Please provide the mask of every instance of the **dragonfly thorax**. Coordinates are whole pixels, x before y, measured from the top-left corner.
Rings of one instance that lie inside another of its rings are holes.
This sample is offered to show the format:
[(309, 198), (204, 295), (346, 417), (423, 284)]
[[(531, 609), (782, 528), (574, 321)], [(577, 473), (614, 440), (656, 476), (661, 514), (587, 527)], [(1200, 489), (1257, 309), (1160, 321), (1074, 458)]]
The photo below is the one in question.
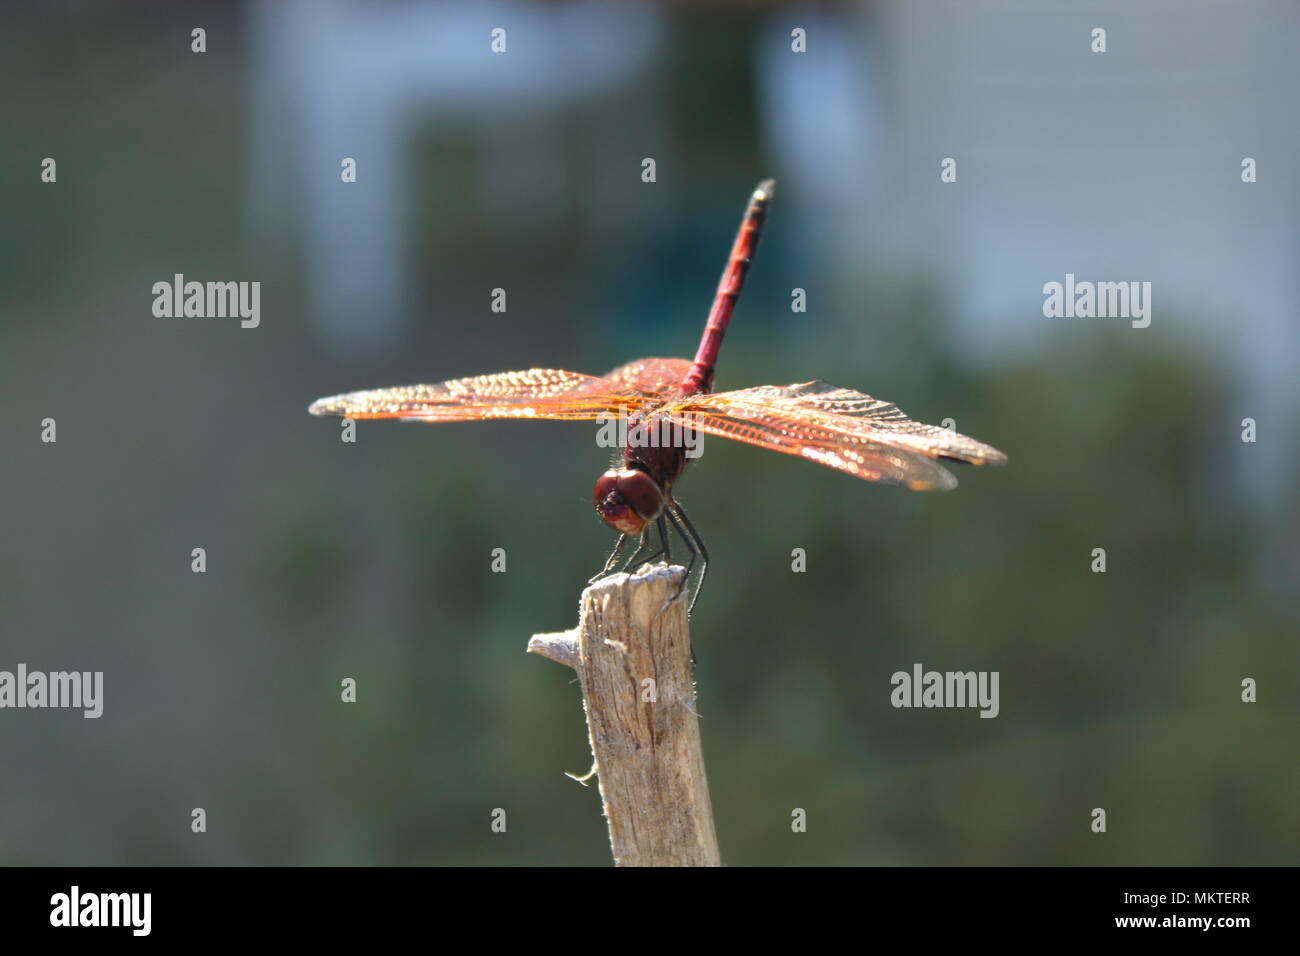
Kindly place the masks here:
[(596, 481), (593, 494), (595, 509), (602, 520), (623, 534), (638, 535), (650, 523), (659, 518), (664, 506), (664, 494), (650, 474), (634, 468), (609, 469)]
[(683, 473), (687, 464), (687, 441), (695, 438), (669, 419), (636, 415), (629, 419), (623, 454), (624, 468), (646, 473), (662, 491), (669, 489)]

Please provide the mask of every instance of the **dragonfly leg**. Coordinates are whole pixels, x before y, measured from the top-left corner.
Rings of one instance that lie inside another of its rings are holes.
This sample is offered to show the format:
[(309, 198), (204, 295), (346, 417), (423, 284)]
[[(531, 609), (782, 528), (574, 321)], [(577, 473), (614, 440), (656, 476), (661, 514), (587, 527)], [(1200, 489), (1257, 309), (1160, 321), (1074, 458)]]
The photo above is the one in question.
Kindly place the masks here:
[(670, 509), (666, 509), (665, 514), (671, 522), (673, 527), (682, 538), (690, 552), (690, 556), (686, 568), (686, 573), (683, 577), (677, 589), (669, 599), (669, 604), (681, 597), (686, 588), (689, 581), (691, 572), (697, 557), (697, 549), (677, 518)]
[[(641, 559), (640, 554), (647, 548), (649, 541), (649, 536), (648, 532), (643, 532), (640, 538), (640, 542), (636, 551), (623, 566), (622, 572), (627, 572), (644, 563), (649, 559)], [(651, 557), (657, 556), (657, 553)]]
[(588, 584), (593, 583), (610, 572), (616, 562), (628, 536), (627, 534), (621, 534), (612, 552), (606, 561), (602, 570), (588, 580)]
[[(686, 573), (678, 590), (669, 600), (669, 605), (679, 597), (688, 585), (690, 575), (697, 558), (701, 560), (702, 567), (700, 577), (688, 607), (688, 617), (692, 612), (702, 587), (708, 563), (708, 554), (702, 540), (678, 504), (670, 501), (667, 509), (667, 513), (675, 529), (682, 537), (691, 553), (686, 569)], [(698, 665), (693, 645), (689, 648), (692, 668)]]
[(709, 559), (707, 548), (702, 539), (679, 504), (674, 501), (670, 503), (668, 512), (678, 533), (681, 534), (691, 552), (691, 558), (687, 568), (688, 577), (697, 557), (701, 563), (701, 573), (688, 610), (692, 611), (702, 589)]
[(671, 561), (670, 535), (668, 529), (668, 520), (664, 511), (657, 520), (655, 526), (659, 534), (660, 548), (647, 556), (641, 557), (641, 553), (648, 545), (650, 532), (648, 528), (642, 533), (642, 543), (637, 552), (624, 567), (624, 571), (649, 564), (657, 559), (662, 555), (666, 563)]

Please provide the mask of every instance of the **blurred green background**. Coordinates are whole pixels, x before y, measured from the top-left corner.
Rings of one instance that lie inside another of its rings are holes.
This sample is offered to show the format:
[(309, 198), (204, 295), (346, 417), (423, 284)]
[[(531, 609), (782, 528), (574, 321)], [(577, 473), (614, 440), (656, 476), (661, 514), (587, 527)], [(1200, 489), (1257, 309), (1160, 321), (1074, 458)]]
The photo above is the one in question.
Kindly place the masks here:
[[(940, 496), (872, 486), (791, 458), (716, 439), (678, 492), (712, 551), (711, 577), (692, 622), (707, 767), (723, 857), (730, 864), (1293, 864), (1300, 822), (1296, 393), (1296, 160), (1290, 6), (1263, 4), (1249, 25), (1213, 8), (1029, 12), (1016, 5), (413, 3), (114, 4), (83, 0), (11, 8), (4, 14), (0, 368), (5, 488), (0, 546), (0, 668), (104, 670), (106, 712), (0, 711), (0, 862), (8, 864), (608, 864), (598, 793), (564, 777), (591, 763), (573, 674), (523, 651), (530, 634), (574, 626), (578, 594), (614, 541), (592, 512), (589, 487), (608, 460), (587, 424), (514, 422), (438, 426), (362, 422), (354, 445), (305, 409), (319, 395), (538, 365), (599, 373), (640, 355), (691, 356), (747, 193), (767, 174), (780, 182), (763, 244), (721, 356), (717, 389), (822, 378), (898, 402), (913, 418), (957, 427), (1008, 452), (1004, 470), (957, 469), (961, 488)], [(1065, 276), (1155, 282), (1153, 324), (1043, 318), (1041, 286)], [(1001, 672), (1001, 715), (890, 707), (891, 673), (924, 667)], [(152, 317), (153, 282), (187, 279), (261, 281), (261, 323)], [(1109, 61), (1087, 49), (1098, 16), (1111, 28)], [(1240, 157), (1259, 156), (1261, 182), (1240, 182)], [(939, 183), (944, 156), (958, 157), (958, 183)], [(339, 703), (342, 678), (358, 680), (358, 703)], [(1259, 703), (1239, 702), (1244, 677), (1259, 681)], [(339, 182), (342, 157), (357, 158), (358, 182)], [(1108, 833), (1089, 832), (1092, 808), (1108, 810)], [(58, 444), (40, 443), (43, 418), (57, 419)], [(191, 808), (207, 810), (208, 832), (190, 833)], [(57, 159), (57, 183), (40, 182), (41, 158)], [(791, 549), (807, 549), (808, 573), (791, 573)], [(208, 573), (190, 572), (193, 547), (207, 549)], [(1259, 442), (1240, 441), (1244, 417), (1259, 421)], [(808, 810), (808, 833), (790, 832), (795, 807)], [(489, 51), (496, 26), (507, 29), (507, 53)], [(207, 53), (191, 52), (192, 28), (206, 29)], [(490, 831), (493, 808), (507, 810), (507, 833)], [(1107, 573), (1090, 572), (1095, 547), (1107, 549)], [(807, 290), (808, 312), (791, 312), (793, 288)], [(641, 182), (642, 158), (656, 159), (657, 182)], [(490, 572), (494, 548), (506, 549), (507, 573)], [(794, 28), (808, 33), (807, 53), (789, 50)]]

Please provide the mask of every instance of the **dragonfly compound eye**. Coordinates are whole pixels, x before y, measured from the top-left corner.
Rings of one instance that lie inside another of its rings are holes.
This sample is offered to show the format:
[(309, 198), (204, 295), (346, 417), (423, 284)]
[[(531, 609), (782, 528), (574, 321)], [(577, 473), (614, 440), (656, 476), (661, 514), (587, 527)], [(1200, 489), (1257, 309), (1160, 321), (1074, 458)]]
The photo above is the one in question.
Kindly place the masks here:
[(610, 469), (596, 481), (593, 496), (596, 511), (605, 522), (624, 534), (640, 534), (646, 524), (659, 516), (663, 506), (663, 495), (653, 479), (643, 472), (632, 469)]

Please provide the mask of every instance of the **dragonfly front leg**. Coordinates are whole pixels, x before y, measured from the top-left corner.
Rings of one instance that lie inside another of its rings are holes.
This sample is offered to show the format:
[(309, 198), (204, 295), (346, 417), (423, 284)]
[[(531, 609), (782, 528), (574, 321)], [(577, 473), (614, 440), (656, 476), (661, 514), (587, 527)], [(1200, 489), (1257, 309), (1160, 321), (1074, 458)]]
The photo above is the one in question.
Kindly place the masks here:
[(641, 553), (647, 548), (649, 539), (648, 531), (643, 531), (640, 538), (640, 542), (636, 551), (623, 566), (622, 572), (626, 572), (646, 562), (640, 558)]
[(589, 579), (587, 583), (591, 584), (608, 574), (616, 563), (620, 553), (629, 535), (621, 533), (619, 539), (601, 571)]
[(637, 551), (624, 567), (622, 571), (634, 570), (638, 567), (651, 563), (663, 555), (666, 562), (671, 558), (666, 519), (662, 514), (655, 525), (659, 533), (660, 545), (659, 549), (643, 557), (641, 555), (648, 545), (651, 532), (648, 527), (642, 533), (641, 544)]

